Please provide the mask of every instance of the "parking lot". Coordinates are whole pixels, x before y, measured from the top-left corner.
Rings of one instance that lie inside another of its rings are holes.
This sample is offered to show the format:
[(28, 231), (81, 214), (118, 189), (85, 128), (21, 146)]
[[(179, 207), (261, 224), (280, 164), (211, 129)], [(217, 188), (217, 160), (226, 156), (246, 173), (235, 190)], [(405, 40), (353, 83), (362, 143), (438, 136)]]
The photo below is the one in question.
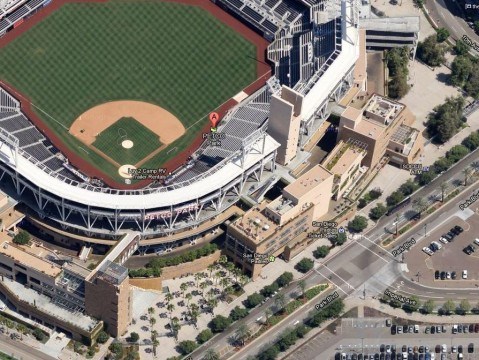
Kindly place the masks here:
[[(394, 360), (398, 359), (407, 360), (428, 360), (479, 359), (478, 338), (479, 324), (434, 325), (434, 326), (414, 324), (402, 325), (394, 324), (391, 319), (381, 318), (377, 319), (343, 319), (341, 326), (338, 331), (343, 338), (337, 343), (331, 353), (327, 353), (327, 359), (341, 359), (362, 360), (366, 359), (387, 360)], [(384, 325), (388, 320), (390, 327)]]
[[(417, 243), (405, 255), (404, 260), (407, 264), (409, 271), (415, 280), (419, 280), (423, 284), (434, 287), (461, 288), (477, 287), (479, 278), (479, 268), (477, 264), (479, 256), (479, 246), (473, 243), (476, 238), (479, 238), (479, 215), (476, 212), (465, 220), (461, 219), (458, 215), (450, 218), (438, 227), (428, 232), (426, 237), (416, 238)], [(448, 241), (446, 237), (452, 237), (447, 235), (454, 226), (462, 227), (463, 231)], [(476, 250), (469, 255), (464, 252), (465, 247), (475, 246)], [(463, 279), (463, 271), (467, 269), (467, 278)], [(428, 246), (430, 255), (429, 255), (422, 249)], [(434, 246), (437, 250), (430, 250)], [(430, 244), (435, 241), (435, 245)], [(441, 249), (437, 249), (438, 244)]]

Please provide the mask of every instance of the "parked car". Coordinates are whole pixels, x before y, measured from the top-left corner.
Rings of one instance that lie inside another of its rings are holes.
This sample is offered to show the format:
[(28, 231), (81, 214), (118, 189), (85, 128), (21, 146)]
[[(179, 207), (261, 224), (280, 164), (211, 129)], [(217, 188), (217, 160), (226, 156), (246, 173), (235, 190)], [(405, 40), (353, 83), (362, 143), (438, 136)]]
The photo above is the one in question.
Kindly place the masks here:
[(456, 279), (457, 277), (457, 273), (454, 271), (452, 271), (451, 276), (452, 279)]
[(465, 279), (469, 278), (468, 277), (468, 272), (467, 270), (463, 270), (462, 274), (462, 278)]
[(456, 225), (454, 228), (460, 233), (461, 233), (465, 230), (460, 226)]

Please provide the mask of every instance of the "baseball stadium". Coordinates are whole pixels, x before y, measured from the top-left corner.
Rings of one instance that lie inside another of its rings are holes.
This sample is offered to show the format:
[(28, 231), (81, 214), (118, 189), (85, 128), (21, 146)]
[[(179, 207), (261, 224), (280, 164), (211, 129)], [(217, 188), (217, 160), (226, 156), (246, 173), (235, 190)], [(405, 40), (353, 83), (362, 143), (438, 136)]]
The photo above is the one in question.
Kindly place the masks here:
[[(216, 228), (234, 215), (230, 209), (240, 198), (271, 184), (279, 165), (274, 161), (281, 144), (268, 131), (271, 103), (287, 87), (301, 98), (299, 144), (304, 144), (329, 116), (332, 101), (340, 99), (352, 85), (352, 72), (358, 56), (358, 0), (182, 0), (172, 1), (86, 0), (40, 1), (0, 0), (0, 186), (38, 226), (85, 243), (112, 245), (126, 233), (133, 231), (141, 233), (140, 247), (168, 247), (197, 237)], [(213, 133), (208, 118), (214, 111), (222, 120)]]

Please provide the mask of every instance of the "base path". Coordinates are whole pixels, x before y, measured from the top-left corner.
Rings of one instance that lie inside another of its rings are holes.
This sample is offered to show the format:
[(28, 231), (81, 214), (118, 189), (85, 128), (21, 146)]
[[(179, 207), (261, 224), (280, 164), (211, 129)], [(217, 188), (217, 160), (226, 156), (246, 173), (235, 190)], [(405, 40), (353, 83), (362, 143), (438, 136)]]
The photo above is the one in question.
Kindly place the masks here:
[(120, 119), (127, 117), (133, 118), (157, 135), (162, 143), (168, 145), (180, 137), (185, 133), (185, 128), (178, 118), (168, 111), (161, 107), (149, 103), (138, 101), (114, 101), (96, 106), (88, 110), (76, 119), (70, 127), (69, 132), (71, 134), (87, 145), (92, 144), (96, 139), (97, 135)]

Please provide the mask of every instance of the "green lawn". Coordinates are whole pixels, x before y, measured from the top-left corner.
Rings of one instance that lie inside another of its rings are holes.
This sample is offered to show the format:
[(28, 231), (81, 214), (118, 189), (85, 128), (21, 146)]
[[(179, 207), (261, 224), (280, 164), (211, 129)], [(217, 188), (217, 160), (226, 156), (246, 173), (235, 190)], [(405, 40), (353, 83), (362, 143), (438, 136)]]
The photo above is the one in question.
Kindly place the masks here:
[[(0, 78), (7, 81), (31, 99), (39, 116), (60, 136), (66, 145), (112, 177), (118, 180), (117, 169), (92, 151), (88, 152), (80, 142), (68, 134), (67, 129), (76, 118), (89, 108), (105, 102), (125, 99), (146, 101), (163, 107), (178, 117), (189, 131), (155, 158), (148, 161), (148, 165), (158, 167), (189, 145), (196, 132), (205, 124), (209, 112), (237, 93), (256, 79), (256, 47), (202, 9), (174, 3), (126, 1), (112, 1), (104, 4), (75, 3), (67, 4), (23, 35), (0, 50)], [(176, 146), (177, 151), (166, 152)]]
[[(156, 150), (162, 145), (157, 135), (133, 118), (123, 118), (118, 121), (100, 133), (92, 145), (121, 165), (126, 164), (135, 164)], [(133, 143), (133, 147), (128, 149), (121, 146), (124, 140), (131, 140)]]

